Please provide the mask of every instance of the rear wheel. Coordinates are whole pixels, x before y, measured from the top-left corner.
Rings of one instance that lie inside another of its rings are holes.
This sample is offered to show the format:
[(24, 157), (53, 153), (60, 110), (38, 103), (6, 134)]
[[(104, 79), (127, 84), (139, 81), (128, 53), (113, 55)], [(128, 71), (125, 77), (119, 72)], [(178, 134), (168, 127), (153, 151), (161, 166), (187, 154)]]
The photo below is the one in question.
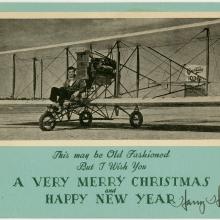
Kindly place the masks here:
[(79, 114), (79, 118), (80, 124), (82, 127), (90, 127), (92, 123), (92, 115), (89, 111), (85, 110), (83, 111)]
[(48, 111), (47, 111), (43, 114), (42, 114), (39, 120), (39, 126), (42, 131), (49, 131), (53, 130), (56, 124), (56, 121), (52, 113)]
[(137, 111), (133, 111), (130, 116), (130, 124), (133, 128), (137, 128), (141, 127), (141, 126), (143, 122), (143, 114), (142, 116), (141, 112)]

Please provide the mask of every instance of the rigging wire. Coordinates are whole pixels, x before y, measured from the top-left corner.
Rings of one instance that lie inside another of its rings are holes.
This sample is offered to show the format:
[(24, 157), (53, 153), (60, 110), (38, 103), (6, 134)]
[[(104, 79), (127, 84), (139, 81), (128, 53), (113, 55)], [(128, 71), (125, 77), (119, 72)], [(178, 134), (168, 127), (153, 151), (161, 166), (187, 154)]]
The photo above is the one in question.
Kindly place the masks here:
[(52, 63), (57, 59), (58, 59), (59, 56), (64, 52), (65, 48), (64, 49), (60, 51), (48, 65), (44, 68), (43, 67), (43, 71), (47, 70)]
[[(204, 32), (204, 29), (198, 33), (191, 38), (190, 40), (183, 44), (184, 45), (180, 47), (176, 50), (175, 51), (172, 55), (167, 58), (171, 58), (181, 50), (186, 47), (189, 43), (192, 43), (190, 42), (194, 39), (203, 32)], [(167, 59), (165, 59), (165, 60), (153, 69), (152, 72), (154, 72), (158, 67), (159, 69), (159, 65), (160, 66), (167, 62)], [(143, 45), (142, 48), (146, 47), (144, 48), (148, 50), (149, 50), (148, 47), (149, 46)], [(151, 74), (150, 72), (149, 74)]]
[[(203, 49), (203, 50), (199, 52), (199, 53), (194, 56), (183, 65), (186, 65), (190, 63), (197, 58), (207, 50), (205, 49)], [(209, 45), (212, 46), (216, 44), (220, 39), (219, 39), (214, 42)], [(175, 72), (172, 74), (172, 76), (177, 73)], [(168, 77), (167, 80), (169, 79)]]

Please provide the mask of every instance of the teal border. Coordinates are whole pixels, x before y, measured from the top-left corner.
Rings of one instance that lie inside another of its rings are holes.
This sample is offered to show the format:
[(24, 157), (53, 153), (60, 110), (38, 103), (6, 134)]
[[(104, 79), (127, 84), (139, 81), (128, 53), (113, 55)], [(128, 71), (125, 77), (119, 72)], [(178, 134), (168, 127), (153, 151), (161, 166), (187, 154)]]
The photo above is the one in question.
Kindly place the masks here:
[[(151, 204), (142, 203), (138, 206), (135, 194), (138, 193), (144, 194), (149, 193), (154, 195), (171, 193), (175, 196), (177, 202), (187, 189), (188, 194), (187, 198), (194, 201), (202, 201), (215, 195), (218, 197), (218, 190), (220, 186), (220, 173), (218, 169), (220, 166), (220, 147), (177, 147), (173, 146), (167, 147), (155, 147), (149, 146), (143, 147), (136, 146), (110, 147), (105, 146), (89, 147), (62, 147), (0, 147), (0, 218), (109, 218), (192, 218), (220, 218), (220, 208), (215, 204), (210, 205), (206, 203), (206, 209), (203, 214), (199, 212), (198, 205), (190, 206), (185, 211), (184, 207), (175, 208), (165, 203)], [(168, 186), (149, 186), (141, 187), (131, 185), (131, 178), (136, 177), (146, 177), (144, 176), (161, 177), (188, 177), (201, 179), (204, 184), (204, 177), (210, 177), (209, 184), (203, 188), (199, 183), (194, 186), (179, 186), (175, 184)], [(82, 204), (46, 204), (45, 199), (46, 194), (66, 194), (78, 193), (88, 194), (88, 199)], [(113, 185), (108, 186), (102, 185), (95, 187), (91, 186), (87, 187), (76, 186), (78, 177), (125, 177), (125, 180), (121, 186)], [(118, 194), (128, 194), (128, 198), (125, 204), (121, 204), (113, 203), (97, 204), (95, 199), (97, 194), (105, 193), (105, 189), (112, 189), (116, 188)], [(32, 177), (68, 177), (70, 178), (66, 187), (37, 187), (33, 184)], [(150, 151), (157, 153), (165, 153), (170, 150), (169, 157), (165, 158), (128, 158), (124, 155), (131, 149), (135, 149), (141, 153)], [(116, 162), (127, 163), (129, 169), (121, 170), (113, 170), (107, 169), (99, 170), (97, 165), (101, 162)], [(70, 157), (65, 159), (51, 159), (57, 149), (69, 153)], [(82, 161), (87, 161), (88, 165), (94, 164), (94, 169), (88, 170), (77, 170), (76, 168)], [(131, 164), (135, 161), (146, 165), (147, 169), (140, 169), (134, 172), (130, 170)], [(25, 187), (12, 187), (17, 177), (20, 177)], [(89, 154), (88, 159), (73, 157), (73, 154)], [(105, 156), (98, 158), (93, 156), (96, 151)], [(115, 156), (107, 156), (110, 149), (116, 152)]]
[(23, 3), (25, 2), (17, 3), (10, 3), (2, 2), (0, 5), (0, 12), (129, 12), (133, 11), (138, 12), (182, 12), (186, 11), (191, 12), (215, 12), (220, 11), (220, 3), (213, 2), (207, 3), (209, 2), (197, 3), (193, 2), (189, 3), (184, 2), (176, 3), (167, 2), (165, 3), (145, 3), (119, 3), (121, 2), (115, 3), (61, 3), (45, 3), (47, 2), (41, 3)]

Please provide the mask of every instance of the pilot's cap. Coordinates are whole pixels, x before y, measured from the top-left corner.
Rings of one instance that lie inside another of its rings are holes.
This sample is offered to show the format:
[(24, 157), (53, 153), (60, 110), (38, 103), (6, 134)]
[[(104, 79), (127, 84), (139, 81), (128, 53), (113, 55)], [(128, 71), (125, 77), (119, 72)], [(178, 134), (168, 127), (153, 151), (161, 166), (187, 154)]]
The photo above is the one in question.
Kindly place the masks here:
[(76, 68), (72, 66), (70, 66), (70, 68), (69, 66), (67, 70), (70, 71), (68, 70), (73, 70), (75, 73), (76, 69)]

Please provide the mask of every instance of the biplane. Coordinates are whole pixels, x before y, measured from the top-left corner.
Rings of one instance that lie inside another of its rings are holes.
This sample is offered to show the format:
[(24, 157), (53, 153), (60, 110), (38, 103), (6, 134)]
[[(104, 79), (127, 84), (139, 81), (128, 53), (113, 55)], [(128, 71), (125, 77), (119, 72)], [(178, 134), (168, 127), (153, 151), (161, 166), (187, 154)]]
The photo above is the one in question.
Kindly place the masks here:
[[(63, 47), (67, 56), (67, 69), (70, 65), (69, 63), (70, 55), (74, 60), (78, 77), (86, 81), (86, 87), (80, 100), (66, 100), (62, 109), (58, 111), (53, 104), (48, 105), (47, 109), (41, 116), (39, 120), (39, 125), (41, 130), (48, 131), (54, 129), (57, 123), (64, 121), (78, 120), (82, 127), (90, 127), (93, 121), (98, 120), (110, 120), (117, 119), (121, 113), (127, 116), (130, 124), (133, 128), (140, 128), (144, 120), (141, 111), (149, 107), (196, 106), (220, 106), (220, 100), (218, 97), (210, 99), (208, 96), (210, 80), (210, 47), (214, 45), (218, 42), (219, 38), (211, 37), (210, 32), (215, 32), (220, 26), (220, 19), (211, 19), (211, 20), (138, 32), (75, 42), (70, 42), (39, 47), (0, 52), (0, 54), (14, 53)], [(172, 41), (171, 36), (175, 37), (184, 36), (184, 42), (178, 42), (174, 50), (167, 54), (162, 51), (156, 46), (151, 46), (150, 41), (153, 37), (155, 41), (164, 37), (168, 41)], [(185, 59), (178, 53), (195, 40), (199, 41), (198, 46), (203, 45), (202, 50), (192, 51), (192, 57)], [(201, 55), (205, 55), (202, 64), (195, 60)], [(122, 58), (122, 54), (126, 48), (126, 56)], [(78, 52), (77, 47), (85, 49)], [(147, 62), (155, 64), (147, 66)], [(174, 93), (178, 95), (173, 99)], [(104, 50), (103, 45), (108, 45)], [(130, 61), (133, 65), (128, 65)], [(159, 61), (157, 64), (155, 60)]]

